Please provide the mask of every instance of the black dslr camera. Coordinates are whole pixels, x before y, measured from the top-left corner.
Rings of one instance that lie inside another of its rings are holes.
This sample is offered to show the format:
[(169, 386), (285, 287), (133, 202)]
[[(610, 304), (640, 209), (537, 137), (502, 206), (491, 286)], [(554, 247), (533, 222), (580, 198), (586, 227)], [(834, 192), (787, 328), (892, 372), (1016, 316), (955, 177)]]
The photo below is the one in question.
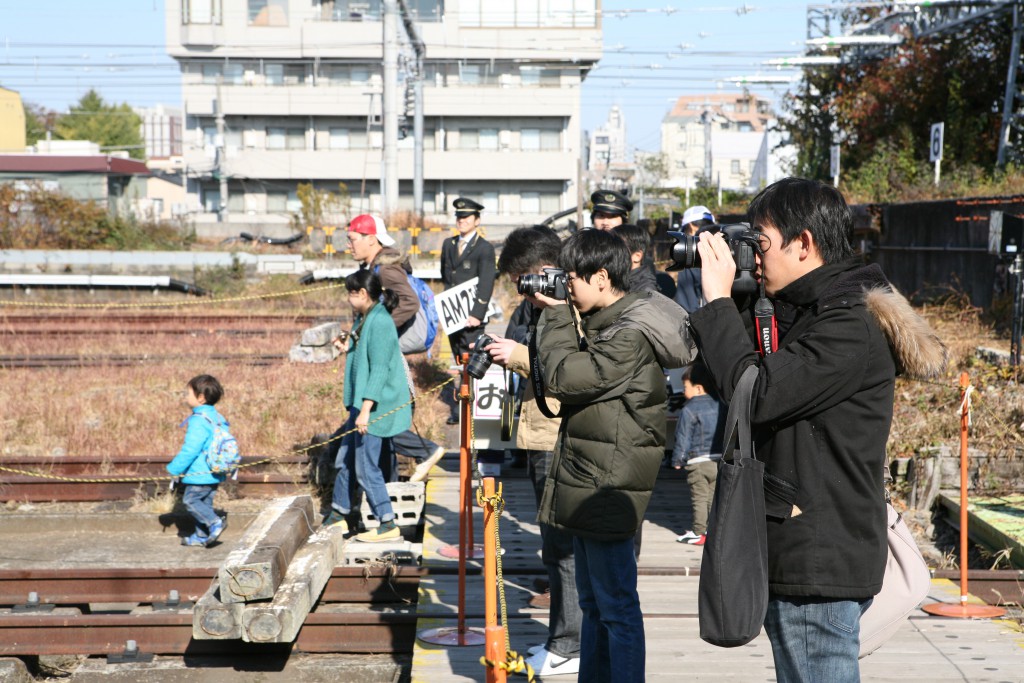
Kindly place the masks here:
[(671, 256), (673, 264), (668, 270), (676, 270), (701, 267), (701, 261), (697, 246), (701, 232), (721, 233), (729, 247), (737, 266), (737, 270), (732, 289), (733, 294), (753, 293), (757, 288), (757, 283), (753, 276), (756, 266), (755, 254), (762, 254), (761, 247), (760, 234), (752, 229), (748, 223), (731, 224), (706, 226), (693, 235), (689, 235), (683, 232), (671, 231), (667, 234), (677, 241), (672, 247)]
[(492, 362), (491, 355), (483, 348), (495, 342), (492, 338), (485, 333), (479, 336), (474, 344), (473, 351), (467, 363), (467, 371), (470, 376), (478, 380), (482, 379), (490, 366)]
[(568, 290), (566, 274), (564, 270), (556, 268), (543, 268), (543, 274), (527, 274), (519, 276), (517, 290), (520, 295), (534, 295), (539, 293), (555, 299), (568, 300)]

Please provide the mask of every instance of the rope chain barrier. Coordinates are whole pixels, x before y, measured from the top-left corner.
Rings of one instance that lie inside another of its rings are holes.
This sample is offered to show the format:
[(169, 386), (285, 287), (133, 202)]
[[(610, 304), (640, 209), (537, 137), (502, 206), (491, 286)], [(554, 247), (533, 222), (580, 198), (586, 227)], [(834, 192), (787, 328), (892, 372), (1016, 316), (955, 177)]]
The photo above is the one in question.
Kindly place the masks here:
[(212, 305), (216, 304), (277, 298), (282, 298), (299, 294), (313, 293), (345, 287), (344, 283), (339, 283), (310, 288), (296, 289), (283, 292), (259, 294), (218, 298), (204, 298), (189, 300), (158, 302), (108, 303), (41, 302), (33, 302), (10, 300), (0, 300), (0, 306), (12, 306), (26, 308), (62, 308), (107, 309), (155, 308), (170, 308), (190, 306)]
[[(156, 475), (141, 477), (109, 477), (97, 478), (67, 477), (50, 473), (38, 472), (13, 468), (0, 464), (0, 470), (24, 476), (74, 483), (136, 483), (170, 481), (178, 480), (184, 476), (193, 476), (225, 473), (211, 470), (192, 472), (180, 476), (164, 475)], [(298, 454), (302, 454), (341, 439), (358, 431), (358, 428), (353, 428), (338, 435), (311, 445), (293, 450), (286, 454), (262, 458), (252, 462), (239, 464), (232, 472), (269, 463)], [(373, 424), (399, 411), (415, 402), (416, 397), (411, 397), (409, 401), (377, 417), (368, 424)], [(453, 377), (419, 393), (420, 395), (429, 394), (439, 390), (454, 381)]]
[(530, 683), (534, 682), (534, 670), (516, 650), (512, 651), (507, 616), (507, 606), (505, 590), (505, 583), (503, 578), (502, 551), (500, 537), (500, 519), (505, 507), (505, 502), (499, 491), (493, 496), (487, 498), (481, 485), (477, 489), (477, 503), (483, 508), (489, 504), (493, 508), (496, 564), (496, 580), (498, 591), (500, 609), (501, 625), (504, 631), (505, 641), (505, 661), (493, 661), (484, 656), (479, 659), (482, 665), (505, 670), (511, 673), (525, 675)]

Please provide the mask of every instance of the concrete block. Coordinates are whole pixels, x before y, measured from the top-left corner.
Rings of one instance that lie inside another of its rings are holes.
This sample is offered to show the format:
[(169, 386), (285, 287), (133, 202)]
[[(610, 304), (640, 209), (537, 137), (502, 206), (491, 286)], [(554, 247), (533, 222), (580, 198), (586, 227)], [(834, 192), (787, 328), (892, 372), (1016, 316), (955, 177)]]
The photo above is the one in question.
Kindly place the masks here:
[(221, 601), (226, 603), (235, 602), (249, 602), (273, 597), (285, 574), (288, 565), (298, 549), (312, 533), (316, 517), (312, 498), (308, 494), (279, 499), (263, 510), (241, 538), (236, 548), (230, 552), (218, 572)]
[(333, 339), (337, 338), (341, 332), (342, 327), (340, 322), (329, 322), (312, 327), (303, 331), (300, 340), (300, 345), (305, 346), (325, 346), (331, 343)]
[(319, 347), (296, 345), (289, 350), (289, 362), (314, 363), (322, 363), (331, 362), (340, 355), (337, 349), (332, 345)]
[(408, 566), (417, 566), (420, 562), (422, 551), (422, 544), (401, 540), (376, 543), (363, 543), (356, 541), (350, 541), (345, 545), (340, 564), (344, 566), (359, 566), (385, 563)]
[[(425, 498), (425, 482), (392, 482), (386, 484), (389, 496), (395, 516), (395, 521), (398, 526), (416, 526), (419, 522), (424, 508)], [(380, 523), (365, 500), (360, 507), (363, 526), (367, 529), (377, 528)]]

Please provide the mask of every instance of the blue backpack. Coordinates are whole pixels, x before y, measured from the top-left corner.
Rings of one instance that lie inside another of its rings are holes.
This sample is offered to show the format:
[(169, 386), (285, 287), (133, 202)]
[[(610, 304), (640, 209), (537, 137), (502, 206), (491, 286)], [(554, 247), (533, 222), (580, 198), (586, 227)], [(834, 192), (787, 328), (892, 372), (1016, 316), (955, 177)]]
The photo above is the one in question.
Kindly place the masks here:
[(236, 439), (230, 433), (228, 429), (229, 425), (227, 421), (220, 423), (215, 422), (205, 414), (198, 413), (213, 426), (213, 435), (209, 445), (206, 450), (206, 459), (207, 465), (213, 474), (229, 473), (237, 469), (241, 462), (241, 457)]
[[(403, 354), (425, 352), (430, 353), (438, 331), (440, 324), (434, 301), (434, 293), (426, 282), (406, 271), (406, 276), (410, 286), (419, 300), (420, 306), (412, 324), (406, 324), (405, 328), (399, 335), (400, 347)], [(379, 274), (380, 266), (374, 266), (374, 273)]]

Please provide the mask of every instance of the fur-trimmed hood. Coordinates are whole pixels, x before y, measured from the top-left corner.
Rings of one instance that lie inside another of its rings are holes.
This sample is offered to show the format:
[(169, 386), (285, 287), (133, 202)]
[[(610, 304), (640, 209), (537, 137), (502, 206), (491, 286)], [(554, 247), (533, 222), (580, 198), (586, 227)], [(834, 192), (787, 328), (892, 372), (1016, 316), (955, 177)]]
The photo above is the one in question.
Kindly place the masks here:
[(821, 297), (820, 305), (822, 309), (845, 304), (851, 299), (862, 298), (868, 310), (877, 322), (887, 338), (899, 373), (918, 379), (929, 379), (937, 377), (944, 371), (948, 361), (948, 350), (943, 342), (922, 317), (914, 311), (908, 300), (893, 287), (876, 263), (843, 272)]
[(412, 273), (412, 268), (408, 256), (397, 249), (393, 247), (383, 247), (378, 253), (372, 261), (371, 267), (378, 266), (384, 266), (396, 264), (401, 266), (407, 273)]

